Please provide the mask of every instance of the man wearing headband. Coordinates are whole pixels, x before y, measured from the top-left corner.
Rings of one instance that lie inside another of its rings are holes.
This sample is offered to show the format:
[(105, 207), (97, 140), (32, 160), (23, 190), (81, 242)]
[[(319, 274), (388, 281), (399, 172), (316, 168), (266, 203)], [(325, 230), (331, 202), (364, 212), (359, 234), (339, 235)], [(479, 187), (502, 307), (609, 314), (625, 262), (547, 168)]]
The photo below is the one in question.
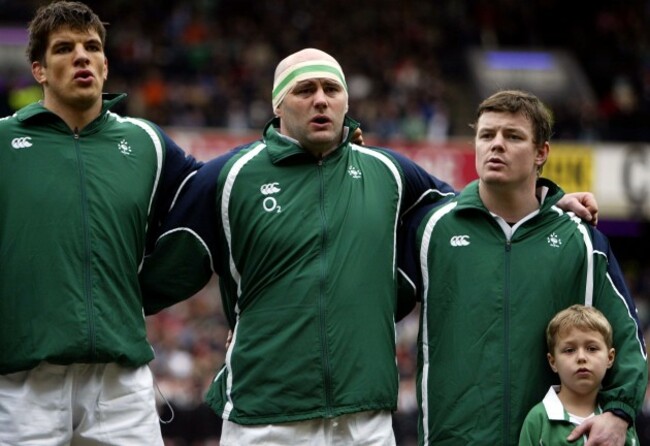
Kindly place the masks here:
[(396, 232), (402, 214), (416, 205), (435, 202), (454, 195), (453, 189), (406, 158), (387, 149), (357, 145), (350, 141), (359, 124), (347, 116), (348, 94), (343, 70), (335, 59), (318, 49), (304, 49), (281, 61), (276, 70), (271, 99), (275, 116), (265, 127), (262, 139), (237, 149), (203, 166), (181, 191), (152, 253), (146, 259), (140, 276), (148, 314), (196, 294), (215, 273), (219, 276), (222, 303), (233, 333), (224, 365), (218, 372), (207, 394), (207, 402), (224, 420), (221, 446), (256, 444), (275, 445), (395, 445), (390, 415), (397, 407), (398, 374), (395, 355), (395, 322), (399, 317), (397, 301)]
[[(338, 62), (328, 54), (316, 49), (307, 49), (287, 57), (276, 67), (272, 96), (273, 113), (279, 118), (280, 131), (282, 135), (296, 139), (303, 149), (309, 152), (317, 158), (322, 158), (335, 149), (342, 141), (343, 132), (349, 131), (350, 127), (344, 125), (344, 119), (348, 109), (348, 94), (344, 74)], [(292, 105), (282, 106), (288, 95), (287, 101)]]

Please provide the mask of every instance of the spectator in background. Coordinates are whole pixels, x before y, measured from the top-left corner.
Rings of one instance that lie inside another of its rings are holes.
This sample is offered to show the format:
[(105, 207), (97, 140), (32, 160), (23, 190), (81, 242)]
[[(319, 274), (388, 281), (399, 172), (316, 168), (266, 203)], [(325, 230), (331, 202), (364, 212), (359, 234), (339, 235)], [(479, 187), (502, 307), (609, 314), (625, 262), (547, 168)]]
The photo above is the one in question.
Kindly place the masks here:
[(406, 224), (402, 269), (414, 288), (412, 294), (422, 301), (418, 359), (419, 443), (454, 446), (460, 444), (516, 444), (523, 421), (529, 409), (541, 399), (555, 378), (544, 362), (544, 346), (540, 339), (548, 320), (558, 311), (575, 303), (595, 306), (607, 315), (614, 329), (614, 344), (620, 357), (604, 381), (600, 399), (604, 413), (583, 422), (571, 436), (572, 440), (588, 432), (590, 445), (623, 445), (626, 431), (640, 409), (648, 379), (645, 345), (634, 303), (605, 235), (556, 207), (564, 192), (550, 181), (538, 178), (549, 154), (552, 123), (550, 113), (536, 96), (520, 91), (501, 91), (483, 101), (478, 108), (475, 129), (476, 168), (479, 178), (448, 203), (438, 207), (425, 207), (414, 213)]
[(152, 375), (147, 365), (154, 357), (147, 339), (137, 275), (150, 229), (158, 224), (182, 178), (199, 166), (156, 126), (145, 120), (119, 116), (110, 111), (125, 95), (102, 95), (109, 68), (104, 52), (106, 29), (98, 16), (83, 3), (64, 1), (39, 7), (29, 25), (28, 55), (33, 75), (42, 88), (43, 100), (26, 106), (0, 122), (4, 142), (0, 151), (0, 346), (0, 444), (163, 445), (155, 403)]
[[(257, 103), (267, 101), (267, 92), (259, 88), (271, 74), (278, 55), (298, 46), (327, 46), (346, 65), (350, 81), (361, 75), (368, 77), (369, 89), (363, 99), (351, 98), (351, 104), (367, 135), (377, 135), (385, 129), (377, 118), (376, 105), (389, 101), (396, 103), (400, 118), (404, 116), (406, 103), (399, 99), (403, 91), (401, 78), (408, 77), (408, 88), (422, 100), (421, 111), (427, 120), (427, 98), (433, 81), (443, 87), (440, 100), (448, 113), (448, 133), (450, 137), (469, 136), (465, 124), (471, 117), (471, 111), (465, 108), (472, 87), (465, 75), (465, 51), (469, 48), (563, 48), (574, 54), (587, 75), (599, 101), (605, 102), (617, 75), (626, 76), (638, 95), (635, 114), (611, 127), (605, 106), (597, 115), (576, 102), (559, 108), (555, 138), (589, 140), (595, 135), (607, 139), (609, 135), (620, 134), (613, 140), (630, 140), (632, 134), (647, 142), (649, 132), (645, 125), (650, 107), (647, 67), (644, 63), (645, 21), (648, 11), (642, 1), (636, 0), (614, 5), (609, 2), (595, 2), (577, 18), (560, 14), (563, 6), (558, 0), (520, 5), (509, 4), (504, 12), (504, 4), (485, 2), (429, 2), (387, 3), (377, 8), (376, 3), (366, 0), (355, 3), (357, 15), (348, 17), (335, 16), (346, 5), (339, 0), (332, 0), (330, 8), (323, 9), (316, 4), (301, 2), (262, 3), (249, 0), (235, 2), (163, 1), (165, 7), (151, 8), (140, 2), (97, 2), (106, 20), (114, 24), (111, 41), (106, 50), (112, 62), (109, 87), (117, 91), (121, 82), (136, 83), (152, 66), (162, 70), (168, 98), (163, 108), (147, 107), (144, 116), (164, 126), (177, 125), (177, 97), (189, 86), (200, 84), (201, 95), (186, 98), (185, 102), (199, 101), (192, 113), (184, 114), (181, 123), (197, 126), (226, 127), (225, 104), (234, 99), (240, 100), (250, 117), (257, 109)], [(15, 5), (4, 16), (23, 24), (23, 14), (37, 0), (27, 0)], [(342, 36), (351, 25), (357, 31), (355, 45), (349, 45)], [(559, 28), (571, 29), (572, 33), (558, 33), (546, 25), (557, 22)], [(250, 129), (260, 128), (259, 120), (250, 121)], [(404, 76), (403, 71), (417, 72), (417, 76)], [(128, 113), (140, 116), (140, 111), (129, 108)], [(267, 107), (263, 123), (271, 117)], [(136, 107), (135, 101), (129, 101), (128, 107)], [(399, 132), (393, 138), (404, 138)], [(336, 26), (321, 25), (335, 22)]]

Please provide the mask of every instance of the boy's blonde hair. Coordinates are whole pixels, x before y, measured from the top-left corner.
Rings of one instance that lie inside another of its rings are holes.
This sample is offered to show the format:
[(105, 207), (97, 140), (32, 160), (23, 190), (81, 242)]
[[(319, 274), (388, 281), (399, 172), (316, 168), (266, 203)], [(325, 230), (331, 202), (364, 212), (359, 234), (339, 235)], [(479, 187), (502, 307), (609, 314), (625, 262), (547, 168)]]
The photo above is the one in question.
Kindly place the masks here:
[(548, 324), (546, 331), (546, 340), (549, 353), (553, 354), (556, 345), (558, 334), (571, 328), (577, 328), (581, 330), (591, 330), (599, 332), (603, 337), (608, 350), (613, 347), (613, 331), (610, 324), (604, 315), (594, 307), (575, 304), (557, 313)]

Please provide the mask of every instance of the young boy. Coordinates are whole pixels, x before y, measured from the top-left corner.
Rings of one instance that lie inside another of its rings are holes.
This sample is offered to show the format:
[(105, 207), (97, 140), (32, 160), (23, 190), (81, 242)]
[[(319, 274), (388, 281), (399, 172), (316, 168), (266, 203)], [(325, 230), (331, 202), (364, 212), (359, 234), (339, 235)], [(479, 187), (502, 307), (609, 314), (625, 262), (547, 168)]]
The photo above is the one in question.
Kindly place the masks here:
[[(559, 375), (561, 384), (550, 388), (543, 400), (532, 408), (525, 419), (520, 436), (519, 445), (583, 445), (587, 440), (586, 436), (572, 443), (568, 442), (567, 437), (575, 427), (588, 418), (603, 412), (596, 401), (602, 381), (607, 371), (613, 364), (615, 356), (613, 341), (612, 327), (603, 314), (595, 308), (582, 305), (574, 305), (557, 313), (549, 323), (546, 332), (546, 336), (548, 351), (547, 358), (553, 371)], [(639, 443), (634, 427), (630, 426), (627, 431), (625, 445), (638, 445)]]

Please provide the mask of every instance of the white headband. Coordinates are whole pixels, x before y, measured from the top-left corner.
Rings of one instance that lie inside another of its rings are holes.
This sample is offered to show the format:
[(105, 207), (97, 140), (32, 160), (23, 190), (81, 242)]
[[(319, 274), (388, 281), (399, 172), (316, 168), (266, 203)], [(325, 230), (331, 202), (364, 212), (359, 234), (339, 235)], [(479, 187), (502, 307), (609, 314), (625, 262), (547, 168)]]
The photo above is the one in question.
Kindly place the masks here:
[(342, 85), (347, 92), (347, 86), (343, 72), (339, 64), (330, 60), (313, 60), (311, 61), (303, 62), (290, 66), (277, 76), (274, 82), (272, 94), (272, 103), (274, 111), (279, 106), (289, 91), (299, 82), (307, 79), (322, 78), (330, 79)]

